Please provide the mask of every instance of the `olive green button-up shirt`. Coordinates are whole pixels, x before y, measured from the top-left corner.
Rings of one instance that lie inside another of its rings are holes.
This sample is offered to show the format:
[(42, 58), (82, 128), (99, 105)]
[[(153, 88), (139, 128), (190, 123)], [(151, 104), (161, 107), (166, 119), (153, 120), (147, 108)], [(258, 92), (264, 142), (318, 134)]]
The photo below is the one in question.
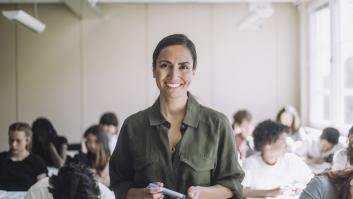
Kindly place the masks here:
[(157, 99), (153, 106), (147, 109), (132, 115), (126, 119), (122, 127), (116, 147), (110, 160), (110, 170), (111, 186), (115, 193), (117, 199), (125, 198), (129, 188), (141, 188), (145, 187), (152, 182), (162, 182), (168, 188), (186, 194), (189, 186), (210, 186), (218, 184), (228, 188), (235, 194), (232, 198), (238, 199), (242, 198), (242, 187), (241, 182), (244, 178), (244, 174), (237, 160), (237, 154), (235, 150), (231, 127), (227, 117), (223, 114), (201, 105), (197, 102), (191, 94), (188, 95), (186, 114), (183, 120), (182, 129), (183, 134), (172, 159), (172, 154), (169, 146), (168, 133), (168, 129), (170, 125), (161, 113), (159, 99)]

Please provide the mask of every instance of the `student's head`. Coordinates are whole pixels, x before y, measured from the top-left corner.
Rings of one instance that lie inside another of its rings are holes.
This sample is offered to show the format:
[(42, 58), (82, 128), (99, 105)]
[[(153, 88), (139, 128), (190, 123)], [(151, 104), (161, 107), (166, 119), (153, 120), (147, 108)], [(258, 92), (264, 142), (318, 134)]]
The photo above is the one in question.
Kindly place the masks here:
[(30, 150), (31, 142), (32, 131), (30, 126), (27, 123), (17, 122), (10, 125), (8, 130), (9, 140), (9, 148), (12, 155), (18, 155)]
[(159, 89), (162, 96), (170, 97), (175, 98), (173, 97), (185, 96), (194, 76), (196, 71), (197, 57), (196, 51), (195, 47), (193, 43), (189, 38), (182, 34), (173, 34), (175, 35), (170, 35), (162, 39), (157, 45), (154, 51), (153, 56), (153, 76)]
[(49, 180), (50, 186), (49, 190), (52, 194), (54, 199), (100, 199), (100, 191), (98, 185), (92, 172), (88, 168), (81, 164), (71, 164), (66, 166), (65, 166), (60, 169), (57, 176), (52, 176)]
[(330, 127), (324, 129), (320, 137), (320, 151), (323, 152), (327, 152), (329, 151), (338, 143), (340, 134), (338, 130), (334, 128)]
[(246, 137), (250, 135), (251, 135), (252, 131), (253, 131), (252, 120), (252, 116), (249, 111), (245, 110), (238, 110), (233, 116), (233, 128), (241, 128), (241, 132), (245, 138)]
[(110, 153), (108, 145), (108, 139), (102, 128), (98, 125), (93, 125), (87, 129), (84, 134), (84, 138), (86, 139), (86, 145), (88, 152), (89, 153), (95, 155), (96, 157), (95, 165), (93, 165), (97, 170), (101, 169), (105, 166), (109, 159)]
[(301, 124), (299, 115), (294, 107), (290, 105), (288, 105), (284, 107), (277, 113), (276, 120), (276, 121), (288, 127), (292, 133), (297, 132), (299, 129)]
[(274, 122), (270, 120), (266, 120), (258, 124), (253, 132), (254, 142), (255, 149), (263, 153), (265, 152), (270, 153), (278, 157), (282, 156), (286, 153), (287, 149), (286, 138), (287, 138), (288, 128), (285, 126), (276, 122)]
[(351, 166), (352, 167), (348, 167), (341, 170), (333, 171), (327, 171), (317, 175), (321, 175), (326, 176), (330, 179), (331, 182), (335, 184), (338, 189), (338, 196), (335, 198), (344, 199), (352, 199), (353, 193), (353, 167)]
[(48, 144), (48, 143), (53, 142), (54, 138), (58, 137), (57, 136), (57, 133), (54, 127), (50, 121), (46, 118), (38, 118), (33, 122), (32, 126), (33, 134), (33, 142), (34, 148), (37, 148), (37, 146), (43, 146), (46, 148)]
[(117, 116), (112, 112), (107, 112), (103, 114), (100, 119), (100, 122), (99, 122), (103, 129), (106, 134), (109, 135), (117, 133), (119, 123), (118, 120)]

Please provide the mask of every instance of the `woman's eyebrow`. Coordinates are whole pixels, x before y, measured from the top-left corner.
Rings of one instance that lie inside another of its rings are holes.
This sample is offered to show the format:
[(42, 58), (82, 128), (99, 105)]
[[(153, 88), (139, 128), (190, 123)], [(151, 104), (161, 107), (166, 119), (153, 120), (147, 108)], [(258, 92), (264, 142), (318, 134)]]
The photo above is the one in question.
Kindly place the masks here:
[(186, 64), (192, 64), (190, 62), (186, 61), (187, 62), (183, 62), (179, 63), (179, 65)]
[(172, 63), (170, 61), (166, 60), (160, 60), (159, 63), (163, 62)]

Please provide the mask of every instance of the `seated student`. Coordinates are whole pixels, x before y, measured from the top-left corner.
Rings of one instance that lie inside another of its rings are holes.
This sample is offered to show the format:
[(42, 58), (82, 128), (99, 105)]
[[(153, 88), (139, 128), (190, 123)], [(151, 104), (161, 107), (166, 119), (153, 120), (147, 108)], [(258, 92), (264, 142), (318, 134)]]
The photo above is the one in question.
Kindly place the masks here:
[(319, 174), (315, 177), (311, 179), (311, 180), (301, 194), (299, 199), (352, 199), (353, 193), (353, 167), (348, 167), (342, 170), (333, 171), (329, 171)]
[(277, 113), (276, 120), (276, 121), (288, 127), (289, 128), (288, 139), (287, 137), (288, 150), (289, 152), (293, 152), (297, 149), (296, 148), (300, 147), (303, 141), (304, 140), (308, 139), (308, 136), (301, 124), (300, 118), (298, 113), (294, 107), (290, 105), (288, 105), (284, 107)]
[(243, 160), (247, 157), (251, 155), (255, 152), (254, 150), (252, 134), (253, 130), (252, 121), (252, 117), (250, 113), (246, 110), (239, 110), (234, 114), (233, 119), (233, 129), (235, 139), (236, 147), (240, 155), (240, 159)]
[(111, 155), (112, 154), (115, 148), (117, 142), (118, 136), (118, 124), (119, 124), (117, 116), (113, 113), (111, 112), (107, 112), (102, 115), (99, 122), (102, 127), (108, 138), (109, 143), (108, 143), (110, 151)]
[(332, 170), (337, 170), (345, 168), (349, 166), (353, 165), (353, 126), (349, 131), (347, 140), (348, 144), (347, 148), (345, 148), (341, 149), (334, 154), (332, 165)]
[(312, 176), (311, 171), (302, 159), (294, 154), (287, 153), (287, 146), (286, 141), (288, 128), (278, 123), (268, 120), (260, 123), (255, 129), (253, 134), (255, 149), (260, 151), (245, 159), (243, 166), (245, 173), (245, 177), (242, 183), (244, 188), (244, 197), (250, 198), (263, 197), (275, 197), (281, 195), (284, 190), (283, 188), (290, 189), (289, 192), (294, 192), (304, 186), (305, 186)]
[(95, 174), (98, 181), (108, 186), (110, 185), (109, 168), (109, 164), (108, 166), (110, 155), (108, 144), (108, 140), (102, 128), (97, 125), (93, 125), (87, 129), (84, 134), (81, 144), (81, 149), (80, 153), (73, 158), (73, 162), (80, 162), (84, 164), (90, 168)]
[(104, 185), (100, 183), (95, 180), (94, 175), (87, 167), (81, 164), (70, 164), (59, 169), (58, 175), (55, 175), (49, 178), (48, 177), (41, 180), (31, 187), (25, 195), (25, 199), (114, 199), (115, 197), (112, 191), (111, 191)]
[[(296, 152), (299, 156), (306, 157), (305, 161), (306, 161), (307, 164), (311, 165), (327, 163), (331, 163), (332, 162), (333, 154), (337, 151), (345, 147), (342, 143), (339, 143), (339, 138), (340, 134), (338, 130), (334, 128), (329, 128), (324, 129), (319, 139), (308, 139), (304, 141), (302, 146), (298, 148), (297, 148)], [(321, 169), (325, 169), (327, 168), (323, 168)]]
[(9, 151), (0, 153), (0, 190), (13, 191), (26, 191), (35, 183), (42, 178), (46, 177), (47, 171), (46, 165), (42, 159), (34, 154), (30, 154), (30, 150), (31, 136), (32, 132), (30, 126), (27, 124), (18, 122), (10, 125), (8, 132), (9, 138)]
[(44, 118), (39, 118), (34, 121), (32, 125), (33, 133), (33, 146), (32, 150), (33, 154), (36, 154), (42, 158), (45, 162), (47, 166), (59, 168), (65, 164), (67, 156), (67, 151), (68, 143), (66, 138), (62, 136), (58, 136), (56, 131), (52, 123), (48, 119)]

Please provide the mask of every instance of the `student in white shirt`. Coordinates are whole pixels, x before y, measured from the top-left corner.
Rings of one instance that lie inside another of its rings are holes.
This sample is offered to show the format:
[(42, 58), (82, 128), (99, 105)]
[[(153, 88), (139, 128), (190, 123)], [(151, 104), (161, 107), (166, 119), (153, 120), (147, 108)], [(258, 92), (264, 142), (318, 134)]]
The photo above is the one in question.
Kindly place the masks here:
[(49, 178), (45, 178), (41, 180), (32, 186), (27, 192), (24, 199), (114, 199), (115, 197), (112, 191), (111, 191), (104, 185), (100, 183), (95, 180), (94, 175), (89, 169), (82, 164), (71, 164), (61, 168), (57, 176), (53, 176)]
[(294, 191), (305, 186), (307, 182), (311, 179), (312, 175), (310, 170), (303, 160), (294, 154), (287, 153), (287, 146), (286, 141), (288, 128), (278, 123), (268, 120), (266, 120), (258, 125), (253, 132), (255, 149), (259, 151), (259, 152), (245, 159), (243, 166), (245, 173), (245, 177), (242, 183), (244, 187), (244, 197), (250, 198), (267, 197), (275, 197), (281, 195), (285, 189), (291, 189), (288, 191)]
[(108, 144), (110, 152), (110, 154), (112, 154), (115, 148), (117, 142), (118, 136), (118, 128), (119, 122), (117, 116), (112, 112), (105, 112), (101, 117), (99, 123), (108, 138)]
[(348, 144), (347, 148), (344, 148), (338, 151), (334, 154), (332, 165), (332, 170), (338, 170), (343, 169), (352, 165), (353, 165), (353, 126), (349, 131), (347, 140)]
[(327, 163), (332, 163), (333, 154), (337, 151), (345, 147), (344, 146), (341, 142), (340, 144), (339, 140), (340, 134), (338, 130), (334, 128), (329, 127), (324, 129), (320, 137), (312, 139), (308, 139), (303, 142), (303, 145), (296, 150), (296, 154), (298, 154), (298, 155), (306, 158), (305, 160), (307, 164), (311, 165)]

